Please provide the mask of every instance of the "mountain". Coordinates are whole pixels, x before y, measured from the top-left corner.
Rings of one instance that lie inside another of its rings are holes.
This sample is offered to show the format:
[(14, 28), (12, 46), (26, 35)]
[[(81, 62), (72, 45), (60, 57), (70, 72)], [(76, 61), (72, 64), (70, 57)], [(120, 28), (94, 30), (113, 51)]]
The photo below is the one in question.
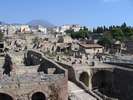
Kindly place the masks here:
[(5, 25), (8, 24), (2, 21), (0, 21), (0, 25)]
[(50, 28), (54, 27), (54, 25), (47, 21), (41, 20), (33, 20), (27, 23), (27, 24), (31, 26), (34, 26), (41, 25), (45, 27)]

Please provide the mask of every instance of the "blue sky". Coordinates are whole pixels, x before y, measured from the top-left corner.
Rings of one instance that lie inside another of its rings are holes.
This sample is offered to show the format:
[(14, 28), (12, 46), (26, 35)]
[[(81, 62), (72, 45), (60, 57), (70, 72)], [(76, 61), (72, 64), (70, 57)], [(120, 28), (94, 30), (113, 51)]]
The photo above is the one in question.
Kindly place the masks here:
[(46, 20), (56, 25), (71, 24), (79, 24), (89, 26), (91, 27), (101, 25), (110, 25), (114, 24), (119, 25), (124, 22), (125, 22), (129, 25), (133, 25), (133, 1), (131, 0), (0, 0), (0, 20), (3, 21), (13, 23), (11, 22), (20, 23), (25, 23), (33, 19), (41, 19)]

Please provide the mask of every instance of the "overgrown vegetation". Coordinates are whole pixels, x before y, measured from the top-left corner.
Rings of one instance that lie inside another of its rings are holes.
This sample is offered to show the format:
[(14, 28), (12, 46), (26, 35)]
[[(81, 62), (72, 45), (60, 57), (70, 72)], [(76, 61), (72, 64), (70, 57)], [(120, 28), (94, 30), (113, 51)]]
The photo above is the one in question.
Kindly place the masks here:
[(124, 23), (120, 26), (116, 26), (112, 25), (114, 26), (109, 26), (108, 28), (104, 26), (105, 27), (97, 27), (97, 29), (93, 29), (93, 33), (100, 33), (98, 34), (103, 33), (103, 37), (99, 39), (98, 43), (101, 45), (102, 45), (107, 48), (110, 48), (113, 43), (117, 41), (120, 41), (120, 43), (124, 43), (124, 42), (129, 40), (133, 40), (133, 27), (125, 25), (127, 24), (125, 23)]
[(67, 30), (66, 29), (66, 34), (70, 35), (73, 39), (77, 38), (75, 39), (80, 39), (80, 38), (84, 39), (88, 37), (90, 36), (88, 35), (92, 32), (87, 29), (89, 28), (84, 27), (82, 28), (78, 31), (76, 33), (73, 29)]

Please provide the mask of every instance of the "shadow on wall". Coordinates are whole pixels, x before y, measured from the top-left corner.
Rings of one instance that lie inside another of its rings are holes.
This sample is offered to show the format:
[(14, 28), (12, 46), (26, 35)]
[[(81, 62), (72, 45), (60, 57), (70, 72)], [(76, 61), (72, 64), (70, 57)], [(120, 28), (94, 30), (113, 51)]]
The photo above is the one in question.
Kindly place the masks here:
[(88, 88), (89, 84), (89, 76), (87, 72), (84, 72), (80, 74), (79, 80), (84, 83)]
[(25, 61), (25, 65), (30, 66), (40, 65), (39, 66), (37, 71), (40, 72), (45, 72), (43, 73), (48, 74), (52, 72), (52, 74), (64, 74), (65, 72), (65, 71), (58, 67), (58, 65), (53, 62), (52, 62), (48, 59), (46, 58), (40, 53), (33, 51), (28, 51), (28, 52), (24, 59), (25, 59), (24, 63)]
[(114, 88), (117, 95), (119, 99), (120, 100), (133, 100), (133, 71), (123, 70), (119, 69), (115, 69), (114, 72), (114, 85), (115, 83), (114, 87), (116, 88)]
[(104, 70), (96, 72), (93, 76), (92, 79), (92, 84), (93, 90), (98, 90), (103, 94), (109, 97), (118, 98), (120, 100), (133, 100), (133, 71), (118, 69), (119, 68), (115, 68), (113, 71), (113, 72), (108, 71)]
[(124, 70), (116, 68), (115, 68), (113, 72), (114, 78), (114, 91), (117, 96), (118, 96), (119, 100), (133, 100), (133, 69), (132, 71), (133, 65), (131, 64), (117, 63), (108, 63), (108, 64), (120, 66), (121, 67), (128, 68), (131, 70)]
[(7, 94), (3, 93), (0, 93), (0, 100), (13, 100), (13, 98)]
[(68, 70), (68, 80), (73, 82), (76, 83), (77, 82), (76, 77), (74, 70), (71, 66), (64, 64), (60, 62), (56, 62), (65, 69)]
[(27, 54), (24, 55), (24, 63), (26, 66), (30, 66), (39, 65), (40, 64), (42, 59), (42, 55), (38, 53), (32, 51), (28, 51)]
[(4, 68), (3, 74), (5, 74), (9, 76), (10, 76), (10, 71), (11, 73), (13, 64), (11, 58), (7, 53), (5, 56), (5, 61), (3, 66), (3, 70)]
[(93, 75), (92, 80), (92, 89), (94, 90), (98, 90), (105, 95), (109, 97), (117, 98), (116, 94), (114, 92), (114, 76), (113, 72), (105, 70), (102, 70), (97, 72)]
[(56, 65), (45, 59), (42, 59), (41, 63), (38, 69), (38, 72), (44, 72), (45, 74), (49, 74), (51, 69), (51, 72), (53, 68), (53, 72), (51, 73), (56, 74), (61, 74), (65, 73), (65, 72), (56, 66)]
[(34, 93), (32, 96), (32, 100), (46, 100), (46, 98), (44, 94), (40, 92), (36, 92), (38, 93)]

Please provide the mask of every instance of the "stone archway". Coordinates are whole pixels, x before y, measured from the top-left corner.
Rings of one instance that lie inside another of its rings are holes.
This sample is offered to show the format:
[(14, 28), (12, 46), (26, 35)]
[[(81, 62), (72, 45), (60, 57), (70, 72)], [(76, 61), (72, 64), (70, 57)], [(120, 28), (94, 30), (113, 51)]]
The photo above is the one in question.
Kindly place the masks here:
[(79, 80), (84, 83), (88, 88), (89, 85), (89, 76), (87, 72), (82, 72), (80, 75)]
[(37, 92), (32, 95), (31, 100), (46, 100), (46, 98), (45, 94), (44, 94), (41, 92)]
[(5, 93), (0, 93), (0, 100), (13, 100), (13, 98), (9, 95)]

